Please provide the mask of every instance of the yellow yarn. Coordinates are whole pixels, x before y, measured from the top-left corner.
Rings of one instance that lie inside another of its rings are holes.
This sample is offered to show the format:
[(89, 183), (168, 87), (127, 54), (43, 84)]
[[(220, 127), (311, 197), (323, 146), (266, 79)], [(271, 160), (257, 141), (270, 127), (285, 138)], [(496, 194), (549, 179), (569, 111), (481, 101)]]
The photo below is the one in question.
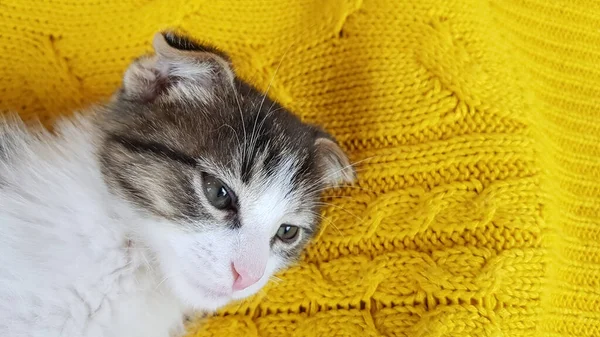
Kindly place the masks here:
[(310, 122), (317, 122), (333, 132), (359, 167), (359, 185), (327, 194), (322, 231), (304, 255), (302, 263), (285, 272), (256, 297), (190, 326), (190, 336), (600, 336), (600, 24), (600, 2), (589, 0), (493, 0), (489, 1), (309, 0), (206, 1), (162, 0), (68, 0), (56, 1), (0, 0), (0, 109), (19, 111), (26, 119), (39, 118), (49, 124), (58, 115), (103, 99), (118, 87), (123, 70), (131, 59), (149, 50), (154, 31), (176, 26), (229, 52), (240, 75), (264, 90), (271, 85), (269, 94)]

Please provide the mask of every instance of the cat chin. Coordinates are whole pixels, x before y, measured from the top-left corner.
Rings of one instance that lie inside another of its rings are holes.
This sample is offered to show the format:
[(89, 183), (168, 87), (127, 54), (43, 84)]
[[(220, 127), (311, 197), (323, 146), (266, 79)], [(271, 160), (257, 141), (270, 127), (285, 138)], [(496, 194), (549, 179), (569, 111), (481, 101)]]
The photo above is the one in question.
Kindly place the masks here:
[(204, 285), (198, 284), (192, 280), (182, 279), (178, 282), (173, 282), (172, 290), (179, 299), (193, 309), (208, 312), (213, 312), (223, 307), (232, 302), (242, 300), (256, 294), (268, 282), (269, 277), (265, 276), (261, 281), (243, 290), (234, 292), (221, 289), (212, 289)]
[(233, 298), (231, 291), (227, 292), (222, 289), (211, 289), (206, 286), (198, 284), (192, 280), (188, 280), (183, 277), (178, 277), (180, 278), (171, 279), (169, 283), (171, 284), (172, 291), (179, 299), (183, 303), (187, 306), (195, 310), (210, 312), (215, 311), (231, 302)]

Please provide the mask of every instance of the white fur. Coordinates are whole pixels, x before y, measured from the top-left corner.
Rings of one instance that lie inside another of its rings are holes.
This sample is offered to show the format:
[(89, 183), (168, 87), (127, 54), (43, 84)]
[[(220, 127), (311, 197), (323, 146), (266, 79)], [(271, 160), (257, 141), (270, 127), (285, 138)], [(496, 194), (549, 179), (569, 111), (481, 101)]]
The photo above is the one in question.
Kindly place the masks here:
[[(54, 136), (44, 132), (30, 133), (15, 126), (0, 125), (0, 337), (164, 337), (182, 334), (182, 315), (190, 310), (213, 310), (230, 302), (256, 293), (285, 262), (269, 249), (269, 242), (282, 222), (302, 226), (313, 218), (288, 213), (284, 191), (289, 172), (280, 172), (269, 180), (256, 181), (254, 188), (240, 188), (240, 198), (246, 210), (242, 228), (237, 232), (230, 229), (199, 231), (144, 214), (128, 203), (110, 193), (104, 183), (96, 156), (96, 130), (90, 119), (81, 117), (72, 122), (62, 122), (57, 129), (58, 135)], [(265, 271), (258, 283), (242, 291), (232, 292), (233, 274), (230, 265), (237, 261), (253, 272)], [(235, 183), (225, 177), (225, 181), (234, 188)]]

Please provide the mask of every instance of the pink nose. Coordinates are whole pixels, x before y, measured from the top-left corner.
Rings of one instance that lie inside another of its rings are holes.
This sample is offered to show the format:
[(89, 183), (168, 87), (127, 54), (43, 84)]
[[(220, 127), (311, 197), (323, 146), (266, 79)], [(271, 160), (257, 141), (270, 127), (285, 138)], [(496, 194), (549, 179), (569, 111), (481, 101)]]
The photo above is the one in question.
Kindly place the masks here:
[(234, 279), (233, 287), (232, 287), (234, 291), (239, 291), (247, 288), (252, 285), (256, 283), (261, 279), (262, 275), (258, 275), (250, 273), (246, 270), (238, 267), (238, 268), (232, 263), (232, 267)]

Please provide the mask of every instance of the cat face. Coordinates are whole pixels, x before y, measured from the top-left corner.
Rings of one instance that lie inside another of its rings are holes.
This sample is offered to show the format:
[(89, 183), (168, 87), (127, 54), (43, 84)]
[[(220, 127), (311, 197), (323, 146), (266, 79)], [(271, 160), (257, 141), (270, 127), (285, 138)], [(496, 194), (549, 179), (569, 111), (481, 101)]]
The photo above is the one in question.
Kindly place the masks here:
[(100, 125), (103, 132), (103, 145), (99, 154), (105, 179), (113, 192), (154, 220), (138, 229), (137, 237), (153, 254), (165, 278), (165, 282), (181, 299), (197, 309), (213, 310), (234, 299), (240, 299), (256, 293), (274, 273), (298, 257), (303, 247), (317, 229), (320, 192), (326, 187), (353, 181), (354, 172), (346, 157), (332, 138), (320, 129), (302, 122), (275, 102), (235, 76), (225, 55), (215, 49), (198, 45), (185, 38), (168, 33), (155, 35), (154, 43), (155, 55), (140, 58), (131, 65), (124, 76), (123, 85), (101, 116)]

